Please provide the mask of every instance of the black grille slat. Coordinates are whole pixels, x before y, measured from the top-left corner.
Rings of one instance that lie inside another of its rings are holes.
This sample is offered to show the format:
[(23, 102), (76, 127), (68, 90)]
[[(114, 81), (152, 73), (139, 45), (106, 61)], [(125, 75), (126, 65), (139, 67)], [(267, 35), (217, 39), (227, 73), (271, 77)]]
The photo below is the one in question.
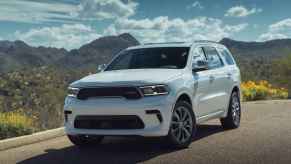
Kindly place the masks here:
[(114, 130), (121, 129), (142, 129), (144, 128), (144, 124), (141, 119), (137, 116), (131, 115), (123, 115), (119, 116), (77, 116), (74, 122), (74, 127), (80, 129), (116, 129)]
[(77, 96), (77, 98), (83, 100), (94, 97), (96, 98), (101, 97), (124, 97), (128, 99), (137, 99), (141, 98), (141, 94), (140, 93), (136, 87), (99, 87), (97, 88), (81, 88)]

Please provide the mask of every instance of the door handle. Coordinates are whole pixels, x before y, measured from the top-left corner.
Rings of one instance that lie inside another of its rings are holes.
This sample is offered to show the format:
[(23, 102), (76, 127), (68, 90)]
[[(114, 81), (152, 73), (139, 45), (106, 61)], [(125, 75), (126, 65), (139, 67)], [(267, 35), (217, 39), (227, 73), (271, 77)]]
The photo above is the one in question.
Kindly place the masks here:
[(209, 78), (211, 84), (215, 79), (215, 77), (211, 75)]
[(230, 79), (232, 75), (231, 73), (227, 73), (227, 78)]

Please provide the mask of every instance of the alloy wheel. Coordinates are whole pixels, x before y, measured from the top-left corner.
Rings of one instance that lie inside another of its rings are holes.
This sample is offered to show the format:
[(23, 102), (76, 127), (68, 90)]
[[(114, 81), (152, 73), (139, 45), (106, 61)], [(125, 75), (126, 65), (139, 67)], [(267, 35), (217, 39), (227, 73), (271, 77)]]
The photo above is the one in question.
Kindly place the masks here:
[(240, 114), (241, 116), (240, 105), (239, 100), (237, 96), (234, 96), (232, 99), (231, 109), (232, 113), (232, 116), (234, 124), (239, 125), (240, 121)]
[(177, 142), (182, 143), (183, 143), (189, 140), (190, 139), (188, 138), (192, 136), (193, 124), (192, 116), (188, 109), (185, 107), (183, 106), (179, 106), (174, 112), (172, 117), (171, 126), (171, 132), (172, 134), (175, 138)]

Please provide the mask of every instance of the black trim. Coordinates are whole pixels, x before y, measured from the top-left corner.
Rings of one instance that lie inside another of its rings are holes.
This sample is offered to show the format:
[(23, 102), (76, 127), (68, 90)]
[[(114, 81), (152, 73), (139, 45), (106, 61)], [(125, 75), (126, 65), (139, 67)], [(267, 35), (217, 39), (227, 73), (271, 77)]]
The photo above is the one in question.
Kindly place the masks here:
[(82, 115), (81, 116), (77, 116), (74, 122), (74, 127), (80, 129), (143, 129), (145, 126), (143, 122), (138, 116), (132, 115), (103, 115), (105, 116), (100, 115), (96, 116)]
[(72, 114), (72, 111), (64, 111), (64, 114)]
[(161, 124), (163, 121), (163, 119), (161, 114), (159, 110), (146, 110), (146, 114), (155, 114), (160, 122)]
[(138, 99), (142, 97), (142, 95), (137, 87), (131, 86), (117, 86), (115, 87), (95, 87), (89, 88), (91, 87), (85, 88), (80, 88), (80, 89), (77, 96), (78, 99), (85, 100), (89, 98), (96, 97), (96, 98), (101, 97), (123, 97), (127, 99)]
[(68, 120), (68, 115), (73, 113), (71, 112), (73, 111), (64, 111), (65, 122), (69, 121)]

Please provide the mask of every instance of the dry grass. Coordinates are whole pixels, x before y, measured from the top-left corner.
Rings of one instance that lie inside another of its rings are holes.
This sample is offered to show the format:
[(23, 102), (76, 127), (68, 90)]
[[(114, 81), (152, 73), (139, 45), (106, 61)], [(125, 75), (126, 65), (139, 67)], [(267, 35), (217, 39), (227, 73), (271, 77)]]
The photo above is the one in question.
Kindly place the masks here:
[(33, 125), (33, 120), (22, 114), (18, 112), (9, 112), (5, 113), (0, 113), (0, 139), (8, 138), (13, 137), (30, 134), (33, 133), (34, 130)]

